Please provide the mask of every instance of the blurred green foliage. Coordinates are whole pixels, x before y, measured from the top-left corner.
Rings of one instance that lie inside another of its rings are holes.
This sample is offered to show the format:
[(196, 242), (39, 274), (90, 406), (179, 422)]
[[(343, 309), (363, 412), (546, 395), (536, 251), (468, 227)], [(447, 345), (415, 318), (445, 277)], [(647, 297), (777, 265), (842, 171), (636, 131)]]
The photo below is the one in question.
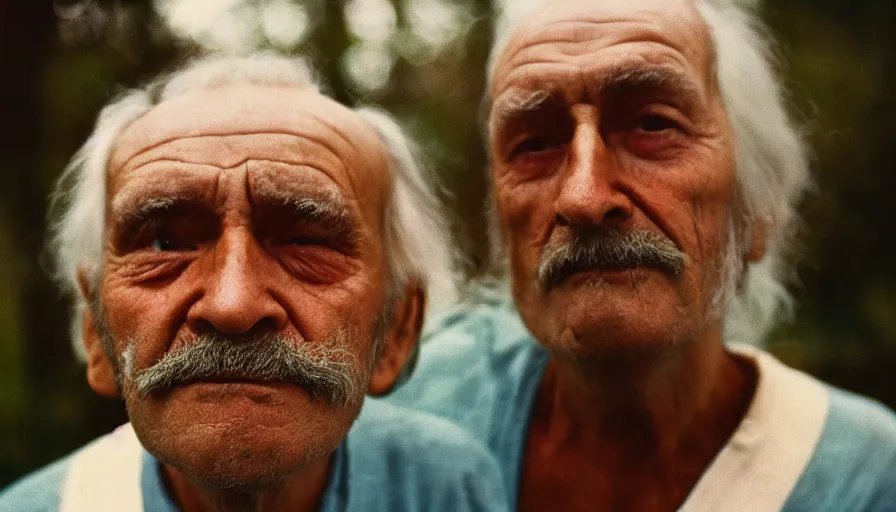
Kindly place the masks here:
[[(457, 216), (456, 231), (470, 257), (469, 272), (478, 271), (484, 249), (485, 158), (476, 121), (495, 8), (490, 0), (251, 0), (181, 1), (197, 10), (205, 27), (189, 26), (190, 12), (175, 0), (7, 1), (0, 5), (0, 63), (6, 78), (0, 82), (2, 109), (0, 167), (0, 345), (0, 486), (66, 453), (126, 420), (122, 405), (93, 395), (69, 347), (67, 306), (47, 278), (43, 249), (46, 204), (52, 183), (90, 131), (99, 108), (123, 87), (136, 85), (206, 46), (274, 48), (311, 57), (336, 98), (349, 103), (374, 102), (396, 114), (415, 134), (444, 184), (445, 199)], [(783, 72), (792, 91), (792, 106), (815, 150), (816, 190), (803, 206), (805, 232), (795, 321), (778, 330), (769, 344), (783, 360), (830, 382), (896, 406), (896, 267), (889, 258), (896, 252), (896, 218), (889, 193), (896, 189), (891, 152), (896, 145), (896, 30), (896, 4), (888, 0), (778, 0), (763, 7), (762, 14), (782, 44)], [(303, 21), (305, 29), (283, 27), (283, 20)], [(213, 4), (221, 7), (215, 16), (200, 11)], [(216, 35), (212, 27), (216, 15), (224, 28)], [(375, 8), (385, 9), (386, 17), (371, 18)]]

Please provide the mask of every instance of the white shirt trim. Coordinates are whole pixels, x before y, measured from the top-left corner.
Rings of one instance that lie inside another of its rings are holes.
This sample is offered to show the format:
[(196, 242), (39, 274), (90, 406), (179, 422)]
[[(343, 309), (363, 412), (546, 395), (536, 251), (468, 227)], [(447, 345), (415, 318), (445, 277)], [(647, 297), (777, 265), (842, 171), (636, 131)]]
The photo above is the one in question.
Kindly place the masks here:
[(87, 447), (74, 456), (62, 487), (60, 498), (60, 512), (143, 512), (141, 484), (141, 474), (143, 449), (130, 424), (125, 424)]
[(754, 362), (758, 375), (756, 392), (744, 418), (728, 442), (707, 469), (680, 509), (681, 512), (751, 512), (780, 511), (810, 461), (823, 430), (827, 417), (829, 405), (829, 394), (822, 384), (805, 374), (787, 367), (768, 353), (746, 346), (734, 346), (731, 351)]

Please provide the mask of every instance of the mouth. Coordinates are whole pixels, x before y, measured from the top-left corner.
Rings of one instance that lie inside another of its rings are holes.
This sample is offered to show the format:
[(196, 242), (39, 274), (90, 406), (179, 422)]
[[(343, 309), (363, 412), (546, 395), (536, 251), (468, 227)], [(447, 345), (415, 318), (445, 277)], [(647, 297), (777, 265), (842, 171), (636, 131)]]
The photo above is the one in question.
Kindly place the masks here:
[(636, 272), (648, 270), (648, 267), (640, 266), (604, 265), (603, 266), (581, 267), (571, 267), (559, 269), (545, 280), (543, 286), (546, 292), (562, 286), (571, 286), (597, 280), (607, 284), (623, 284), (630, 283), (634, 285)]
[(218, 376), (206, 377), (200, 378), (186, 382), (183, 384), (205, 383), (232, 384), (243, 383), (254, 384), (268, 384), (277, 382), (279, 381), (252, 378), (240, 377)]
[(220, 389), (231, 388), (235, 389), (239, 388), (243, 389), (262, 388), (266, 389), (290, 387), (294, 387), (294, 385), (280, 380), (270, 380), (243, 378), (214, 377), (212, 378), (204, 378), (183, 382), (174, 387), (184, 388), (189, 387), (202, 387), (207, 389), (220, 388)]
[(302, 391), (299, 387), (280, 381), (225, 379), (216, 379), (210, 380), (206, 379), (181, 384), (178, 389), (193, 394), (200, 403), (219, 403), (223, 401), (244, 400), (264, 405), (274, 405), (282, 402), (284, 398), (283, 392)]
[(218, 375), (196, 375), (179, 379), (175, 382), (171, 382), (171, 387), (184, 387), (198, 384), (217, 385), (232, 385), (236, 384), (245, 385), (274, 385), (283, 381), (260, 377), (241, 375), (234, 375), (220, 374)]

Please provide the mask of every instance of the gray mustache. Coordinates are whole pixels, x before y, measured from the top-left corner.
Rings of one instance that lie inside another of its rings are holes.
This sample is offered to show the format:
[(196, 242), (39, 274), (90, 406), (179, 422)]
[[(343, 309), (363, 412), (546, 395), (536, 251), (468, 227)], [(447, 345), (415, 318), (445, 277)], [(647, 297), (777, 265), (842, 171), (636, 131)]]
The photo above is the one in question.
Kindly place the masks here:
[(346, 351), (337, 347), (344, 346), (348, 334), (341, 329), (336, 335), (322, 343), (297, 342), (283, 335), (264, 335), (245, 338), (232, 338), (213, 333), (203, 334), (176, 351), (166, 353), (157, 363), (137, 373), (134, 383), (137, 393), (143, 397), (167, 391), (177, 386), (203, 381), (228, 380), (277, 381), (295, 384), (304, 389), (313, 400), (321, 400), (333, 406), (346, 406), (355, 398), (357, 388), (356, 365), (353, 357)]
[(687, 258), (668, 238), (659, 234), (645, 231), (594, 230), (590, 231), (576, 231), (566, 240), (546, 245), (538, 270), (537, 278), (543, 289), (548, 291), (561, 284), (575, 273), (604, 268), (635, 268), (641, 266), (658, 268), (679, 276)]

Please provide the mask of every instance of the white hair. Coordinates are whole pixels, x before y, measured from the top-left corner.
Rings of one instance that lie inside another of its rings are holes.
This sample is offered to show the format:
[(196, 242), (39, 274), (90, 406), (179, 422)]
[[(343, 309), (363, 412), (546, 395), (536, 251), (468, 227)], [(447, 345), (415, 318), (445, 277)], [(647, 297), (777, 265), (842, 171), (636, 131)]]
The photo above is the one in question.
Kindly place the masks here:
[[(80, 358), (85, 357), (81, 330), (85, 310), (96, 297), (85, 298), (79, 291), (78, 277), (79, 267), (86, 271), (90, 286), (97, 287), (103, 271), (107, 164), (116, 138), (129, 125), (161, 102), (191, 91), (245, 84), (320, 89), (309, 67), (302, 60), (264, 53), (244, 57), (216, 56), (193, 60), (180, 70), (153, 82), (143, 88), (131, 90), (108, 104), (100, 113), (94, 131), (76, 154), (57, 181), (50, 208), (49, 249), (55, 265), (53, 276), (74, 301), (71, 331), (73, 347)], [(447, 222), (432, 185), (432, 178), (415, 155), (412, 142), (389, 115), (380, 110), (367, 107), (354, 111), (373, 127), (387, 151), (388, 171), (392, 178), (392, 186), (384, 212), (385, 223), (383, 241), (386, 251), (390, 281), (387, 297), (389, 302), (399, 298), (407, 285), (414, 281), (426, 291), (428, 310), (439, 309), (454, 303), (456, 296), (455, 256), (452, 252)]]
[[(789, 117), (785, 106), (786, 92), (777, 73), (777, 61), (773, 52), (773, 39), (753, 10), (757, 2), (742, 0), (696, 0), (695, 4), (710, 33), (717, 84), (734, 134), (737, 172), (737, 218), (732, 219), (724, 263), (722, 283), (715, 303), (725, 314), (725, 341), (760, 344), (778, 321), (792, 314), (792, 301), (784, 283), (792, 277), (793, 271), (787, 261), (799, 223), (796, 206), (811, 184), (808, 161), (809, 151), (796, 125)], [(505, 50), (515, 30), (527, 15), (545, 0), (528, 3), (525, 9), (504, 12), (495, 34), (495, 43), (488, 62), (488, 80), (492, 80), (497, 59)], [(763, 229), (766, 237), (766, 253), (758, 262), (743, 266), (744, 246), (753, 229)], [(496, 215), (492, 212), (490, 220), (494, 272), (506, 281), (506, 259), (498, 233)]]

